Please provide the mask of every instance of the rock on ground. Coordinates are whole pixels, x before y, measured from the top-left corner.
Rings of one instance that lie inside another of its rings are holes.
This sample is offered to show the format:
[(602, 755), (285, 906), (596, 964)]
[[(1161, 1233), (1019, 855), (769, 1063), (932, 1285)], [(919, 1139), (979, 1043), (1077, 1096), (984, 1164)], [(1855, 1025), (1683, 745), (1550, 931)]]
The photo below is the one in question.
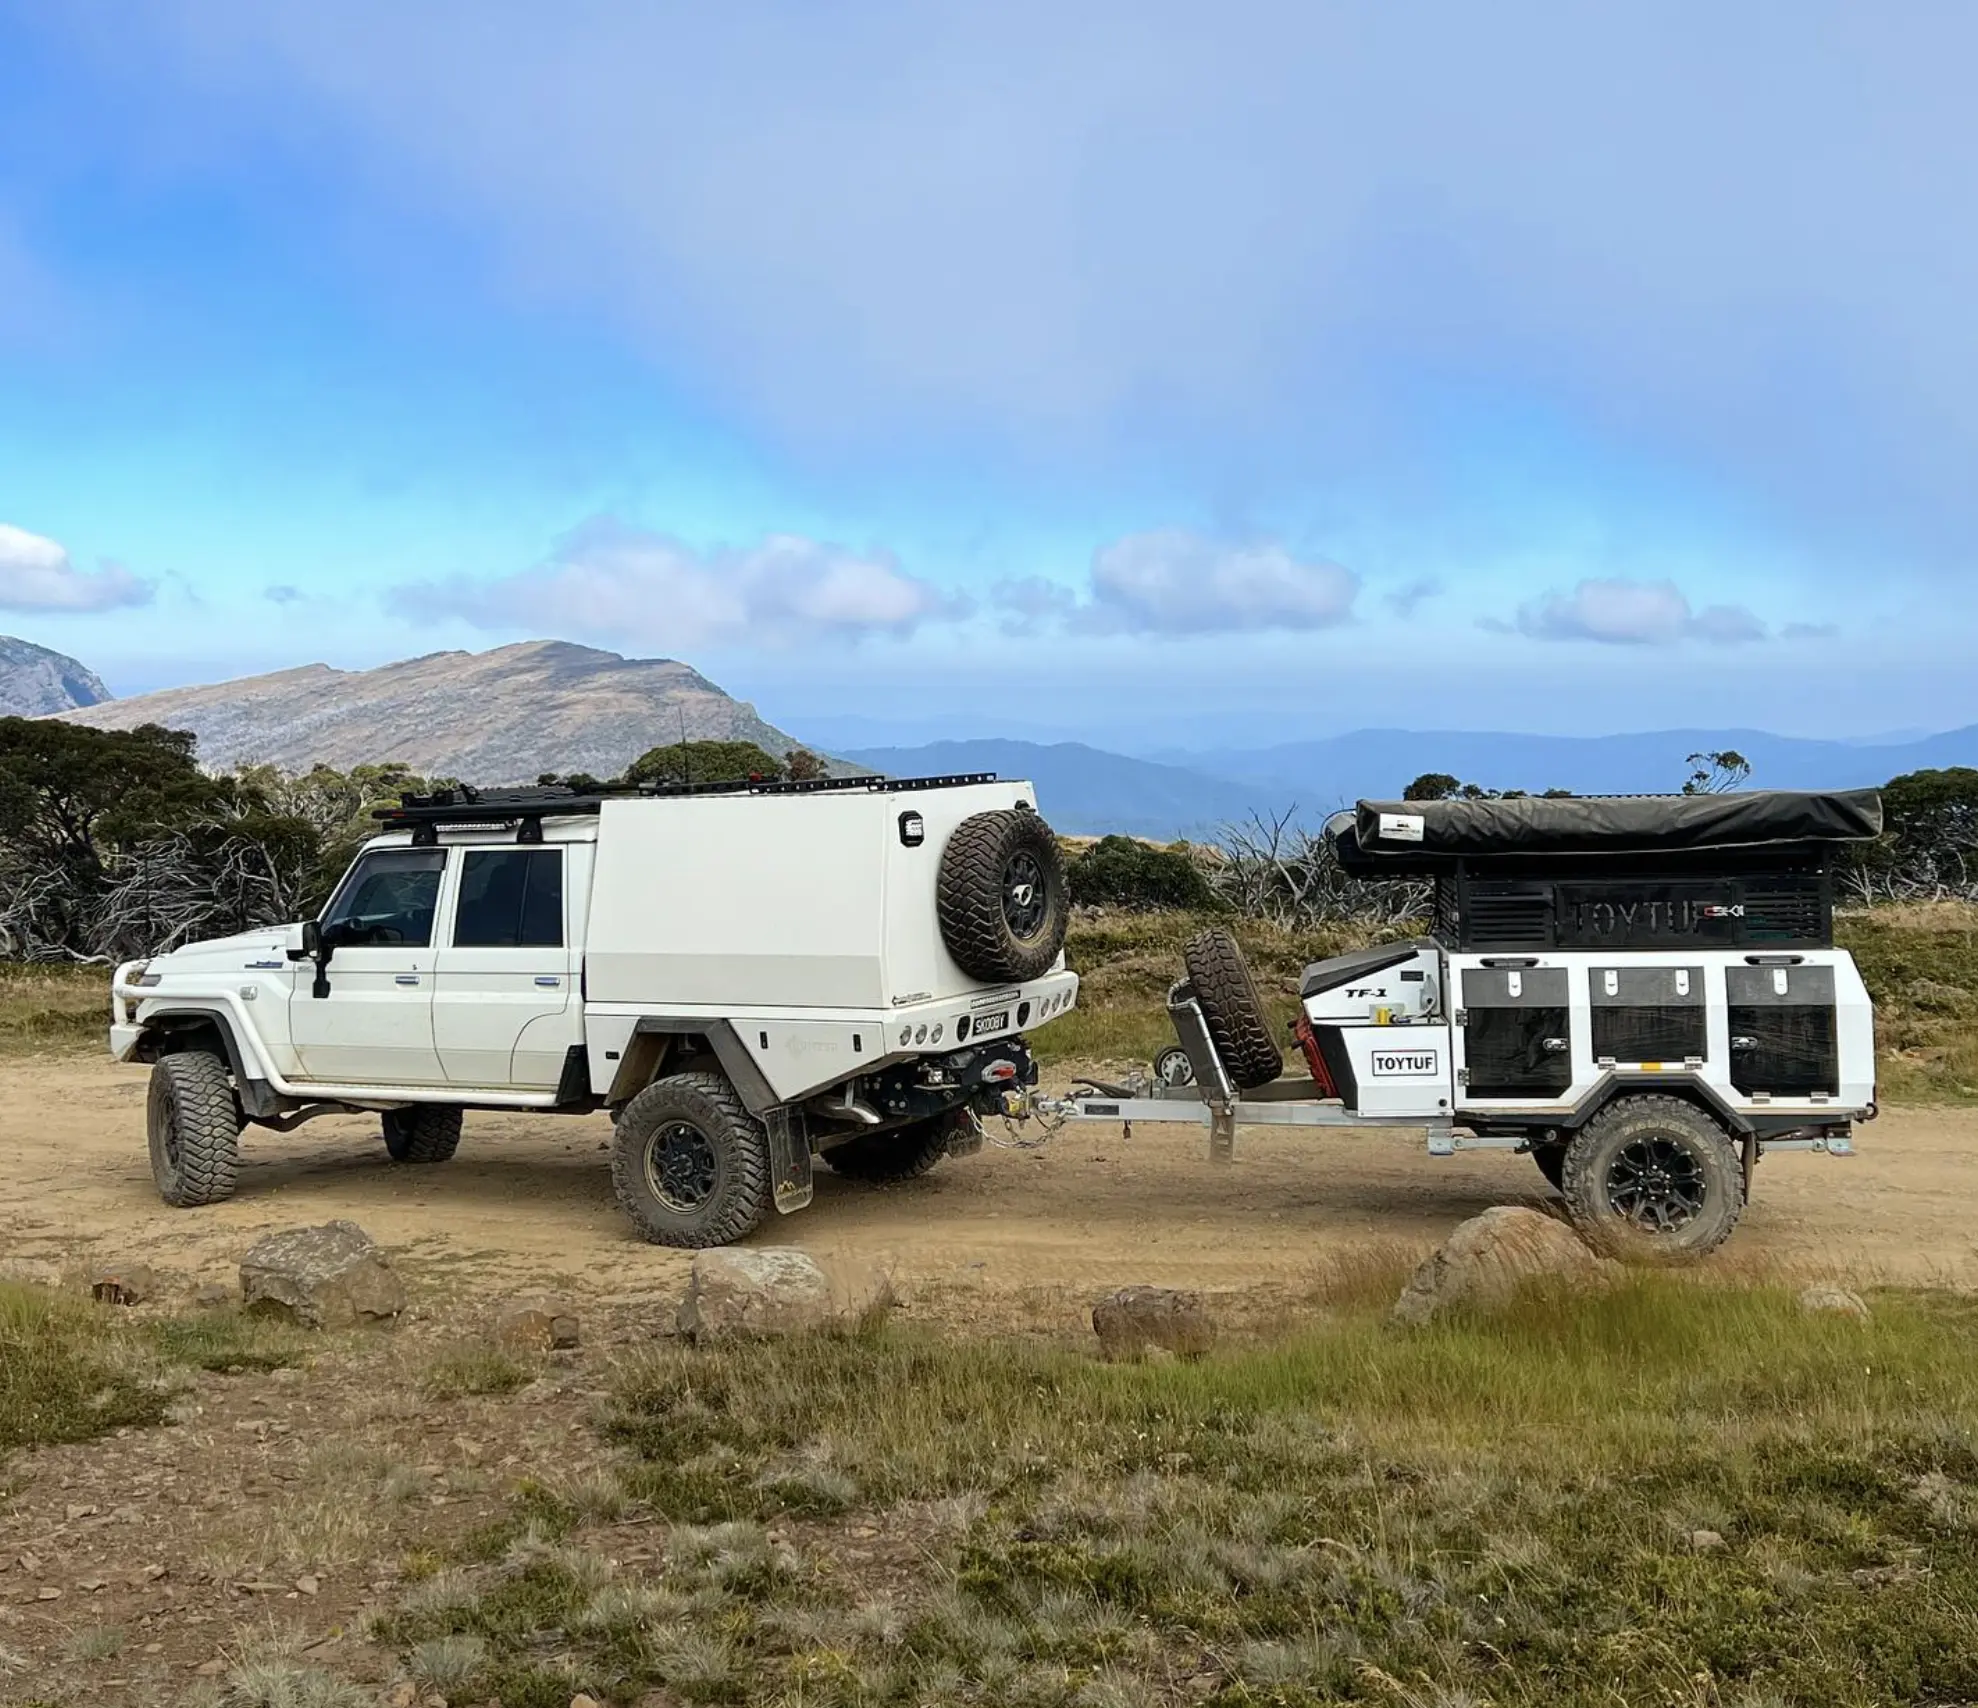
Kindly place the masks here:
[(580, 1343), (580, 1326), (575, 1307), (562, 1299), (539, 1298), (518, 1301), (503, 1309), (496, 1319), (494, 1337), (498, 1344), (512, 1351), (530, 1352), (576, 1348)]
[(1455, 1308), (1501, 1303), (1533, 1281), (1552, 1280), (1578, 1285), (1600, 1285), (1619, 1270), (1619, 1266), (1595, 1253), (1567, 1223), (1528, 1208), (1499, 1206), (1459, 1224), (1447, 1241), (1418, 1268), (1394, 1306), (1391, 1320), (1406, 1324), (1426, 1323)]
[(858, 1260), (816, 1259), (795, 1248), (725, 1248), (698, 1252), (693, 1260), (688, 1290), (678, 1310), (679, 1333), (694, 1339), (777, 1335), (815, 1331), (848, 1332), (890, 1308), (895, 1299), (889, 1276), (878, 1265)]
[(1798, 1303), (1802, 1311), (1808, 1314), (1838, 1314), (1865, 1321), (1872, 1317), (1870, 1307), (1858, 1293), (1833, 1285), (1816, 1285), (1805, 1288), (1798, 1296)]
[(320, 1226), (285, 1230), (258, 1241), (243, 1258), (240, 1273), (244, 1308), (255, 1313), (282, 1316), (314, 1329), (394, 1319), (406, 1308), (405, 1289), (383, 1252), (355, 1222), (340, 1220)]
[(1091, 1322), (1106, 1356), (1117, 1359), (1139, 1356), (1152, 1350), (1183, 1357), (1197, 1357), (1207, 1352), (1215, 1341), (1216, 1329), (1199, 1293), (1142, 1285), (1120, 1289), (1094, 1305)]
[(122, 1305), (135, 1305), (150, 1302), (159, 1297), (163, 1284), (157, 1272), (149, 1266), (139, 1263), (114, 1263), (100, 1266), (91, 1272), (89, 1285), (92, 1296), (100, 1302)]

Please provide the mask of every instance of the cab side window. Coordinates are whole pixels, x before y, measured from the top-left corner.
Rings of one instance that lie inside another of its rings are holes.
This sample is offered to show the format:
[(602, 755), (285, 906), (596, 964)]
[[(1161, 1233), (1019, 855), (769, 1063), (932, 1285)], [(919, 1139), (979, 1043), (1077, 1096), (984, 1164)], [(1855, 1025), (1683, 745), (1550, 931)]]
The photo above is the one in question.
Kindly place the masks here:
[(464, 857), (452, 942), (454, 947), (560, 947), (563, 943), (563, 854), (559, 849), (468, 850)]
[(322, 940), (335, 946), (429, 946), (432, 941), (439, 888), (447, 854), (443, 849), (387, 849), (363, 854), (340, 887), (322, 921)]

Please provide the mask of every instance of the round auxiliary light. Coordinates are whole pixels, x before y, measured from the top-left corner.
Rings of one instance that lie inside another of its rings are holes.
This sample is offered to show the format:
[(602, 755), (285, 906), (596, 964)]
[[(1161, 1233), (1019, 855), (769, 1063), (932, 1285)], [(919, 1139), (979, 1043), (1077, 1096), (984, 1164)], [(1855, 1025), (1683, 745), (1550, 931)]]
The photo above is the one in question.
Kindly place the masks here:
[(931, 1036), (931, 1042), (939, 1043), (943, 1039), (944, 1028), (943, 1024), (937, 1022), (932, 1029)]
[(924, 1024), (917, 1028), (914, 1041), (917, 1044), (926, 1042), (928, 1030)]
[(912, 1039), (912, 1028), (908, 1026), (901, 1029), (898, 1040), (901, 1047), (909, 1045)]
[(955, 1030), (955, 1038), (958, 1043), (963, 1041), (967, 1038), (971, 1024), (970, 1016), (963, 1016), (957, 1019)]

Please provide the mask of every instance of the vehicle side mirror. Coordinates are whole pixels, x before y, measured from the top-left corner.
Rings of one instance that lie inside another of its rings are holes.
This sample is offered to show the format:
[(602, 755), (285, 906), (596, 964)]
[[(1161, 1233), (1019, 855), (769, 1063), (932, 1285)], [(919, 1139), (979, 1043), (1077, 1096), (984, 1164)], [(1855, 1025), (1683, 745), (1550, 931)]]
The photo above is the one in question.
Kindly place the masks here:
[(326, 933), (318, 921), (303, 922), (300, 930), (303, 958), (314, 959), (316, 969), (311, 990), (312, 998), (325, 999), (331, 993), (327, 970), (334, 951), (335, 933)]
[(316, 920), (311, 920), (288, 926), (286, 935), (285, 952), (290, 962), (316, 958), (320, 945), (320, 925)]

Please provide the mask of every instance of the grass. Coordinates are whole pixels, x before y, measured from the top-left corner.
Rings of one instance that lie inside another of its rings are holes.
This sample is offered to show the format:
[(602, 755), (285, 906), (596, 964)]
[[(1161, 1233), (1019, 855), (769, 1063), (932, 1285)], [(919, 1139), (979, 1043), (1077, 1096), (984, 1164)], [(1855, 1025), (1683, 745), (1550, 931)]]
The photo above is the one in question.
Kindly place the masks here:
[(449, 1400), (472, 1396), (495, 1396), (515, 1392), (536, 1378), (539, 1368), (490, 1343), (469, 1341), (444, 1349), (426, 1367), (418, 1378), (421, 1391), (432, 1400)]
[(1877, 1006), (1878, 1092), (1885, 1101), (1900, 1103), (1970, 1103), (1978, 1100), (1978, 908), (1958, 902), (1907, 906), (1888, 906), (1844, 916), (1837, 922), (1837, 941), (1854, 955)]
[(266, 1370), (301, 1361), (304, 1348), (300, 1335), (232, 1314), (210, 1313), (191, 1318), (133, 1321), (111, 1308), (72, 1294), (0, 1281), (0, 1457), (17, 1448), (87, 1440), (121, 1427), (155, 1424), (162, 1419), (187, 1367), (221, 1370)]
[(104, 1307), (52, 1291), (0, 1282), (0, 1457), (15, 1448), (87, 1440), (122, 1426), (155, 1424), (163, 1417), (171, 1395), (139, 1338), (121, 1331)]
[(1399, 1333), (1368, 1305), (1345, 1305), (1289, 1341), (1230, 1349), (1195, 1364), (1107, 1365), (1039, 1343), (944, 1342), (892, 1330), (857, 1340), (657, 1349), (620, 1370), (610, 1428), (633, 1456), (626, 1488), (660, 1525), (658, 1558), (633, 1569), (529, 1521), (492, 1563), (445, 1569), (417, 1586), (376, 1636), (451, 1675), (464, 1698), (563, 1707), (580, 1687), (611, 1701), (662, 1688), (683, 1701), (842, 1705), (938, 1703), (1302, 1705), (1326, 1702), (1644, 1705), (1944, 1703), (1978, 1698), (1978, 1305), (1941, 1296), (1880, 1294), (1871, 1323), (1803, 1316), (1789, 1291), (1649, 1274), (1601, 1296), (1531, 1296), (1501, 1314)]
[(0, 961), (0, 1053), (23, 1053), (54, 1048), (105, 1047), (109, 1022), (109, 968), (61, 963), (24, 963)]
[(232, 1311), (208, 1311), (193, 1315), (158, 1319), (143, 1325), (164, 1358), (169, 1362), (221, 1373), (262, 1373), (304, 1364), (311, 1344), (304, 1332), (285, 1324)]

